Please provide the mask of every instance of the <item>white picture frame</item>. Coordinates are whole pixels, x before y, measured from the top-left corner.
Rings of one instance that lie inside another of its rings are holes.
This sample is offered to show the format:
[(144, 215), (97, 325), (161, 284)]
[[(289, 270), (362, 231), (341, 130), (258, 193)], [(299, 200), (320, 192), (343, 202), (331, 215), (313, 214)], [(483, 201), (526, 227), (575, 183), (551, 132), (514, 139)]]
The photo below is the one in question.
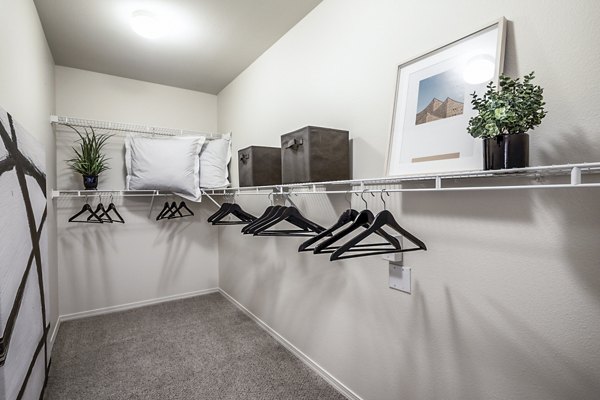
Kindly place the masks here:
[(396, 176), (412, 174), (475, 170), (481, 170), (483, 166), (483, 152), (481, 140), (473, 138), (467, 133), (468, 120), (475, 115), (471, 105), (471, 93), (476, 92), (481, 95), (490, 81), (496, 84), (503, 71), (506, 34), (506, 19), (503, 17), (466, 36), (399, 65), (397, 76), (393, 118), (386, 160), (386, 176)]

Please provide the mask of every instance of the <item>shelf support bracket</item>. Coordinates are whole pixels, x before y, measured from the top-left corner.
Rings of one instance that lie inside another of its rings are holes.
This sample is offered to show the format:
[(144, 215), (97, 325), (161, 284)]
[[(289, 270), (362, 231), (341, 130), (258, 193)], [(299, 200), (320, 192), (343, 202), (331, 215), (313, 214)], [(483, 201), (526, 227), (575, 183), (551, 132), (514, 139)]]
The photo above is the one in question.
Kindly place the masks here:
[(214, 199), (214, 198), (209, 195), (206, 191), (202, 190), (202, 194), (205, 196), (219, 208), (222, 206)]
[(155, 195), (158, 194), (158, 191), (153, 191), (150, 202), (149, 212), (148, 214), (148, 218), (151, 219), (154, 203)]
[(573, 167), (571, 171), (571, 185), (579, 185), (582, 183), (581, 178), (581, 169), (578, 167)]

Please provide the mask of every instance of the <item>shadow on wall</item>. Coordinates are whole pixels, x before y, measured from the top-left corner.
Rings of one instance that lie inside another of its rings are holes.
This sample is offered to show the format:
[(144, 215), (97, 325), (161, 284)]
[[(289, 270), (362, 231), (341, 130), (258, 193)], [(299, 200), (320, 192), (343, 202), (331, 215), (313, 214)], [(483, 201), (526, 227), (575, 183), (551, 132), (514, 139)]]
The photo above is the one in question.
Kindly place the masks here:
[(577, 278), (582, 288), (600, 304), (600, 249), (598, 237), (598, 227), (600, 227), (600, 213), (598, 209), (598, 200), (600, 196), (600, 188), (581, 188), (579, 189), (569, 189), (558, 192), (554, 192), (552, 196), (545, 196), (538, 201), (544, 209), (552, 210), (552, 214), (557, 218), (557, 223), (560, 227), (560, 245), (564, 254), (563, 259), (570, 261), (565, 267)]
[[(63, 253), (63, 264), (68, 273), (68, 280), (74, 298), (83, 299), (88, 298), (88, 289), (93, 287), (96, 295), (106, 299), (117, 298), (119, 293), (115, 293), (115, 278), (129, 279), (133, 270), (147, 266), (156, 272), (157, 276), (150, 277), (151, 282), (156, 282), (156, 294), (168, 293), (174, 282), (181, 281), (185, 267), (189, 271), (190, 263), (197, 263), (198, 268), (215, 268), (215, 265), (206, 265), (207, 260), (216, 263), (215, 234), (206, 224), (207, 217), (215, 211), (207, 200), (200, 204), (185, 202), (195, 215), (191, 217), (164, 221), (155, 221), (156, 215), (162, 210), (163, 202), (156, 199), (151, 215), (149, 216), (150, 197), (134, 198), (115, 197), (114, 201), (126, 224), (79, 224), (66, 222), (69, 217), (79, 211), (86, 199), (61, 199), (57, 201), (59, 224), (59, 239)], [(87, 200), (94, 210), (100, 198), (91, 195)], [(138, 263), (132, 271), (117, 269), (127, 266), (127, 262)], [(209, 255), (205, 258), (192, 259), (190, 254), (203, 254)], [(109, 203), (110, 196), (101, 196), (105, 205)], [(180, 202), (179, 198), (172, 197), (167, 200)]]
[(529, 222), (533, 220), (532, 197), (531, 191), (524, 190), (506, 192), (486, 191), (456, 192), (420, 193), (416, 192), (410, 193), (403, 193), (401, 204), (402, 215), (413, 216), (413, 215), (455, 220), (482, 220), (487, 222), (491, 225), (497, 222)]
[[(451, 339), (457, 359), (455, 364), (456, 376), (464, 380), (455, 386), (464, 392), (455, 394), (454, 398), (489, 398), (490, 383), (485, 384), (487, 388), (487, 395), (479, 383), (484, 384), (482, 371), (487, 375), (495, 375), (499, 378), (496, 384), (499, 388), (507, 382), (526, 382), (526, 388), (513, 387), (515, 394), (526, 390), (532, 397), (550, 399), (579, 399), (590, 398), (590, 393), (598, 393), (600, 389), (598, 377), (591, 374), (589, 369), (580, 367), (575, 360), (564, 355), (564, 351), (530, 328), (530, 321), (524, 320), (493, 299), (488, 299), (488, 304), (476, 306), (459, 295), (454, 294), (446, 287), (447, 314), (449, 318)], [(458, 314), (468, 314), (480, 331), (474, 339), (455, 318)], [(495, 316), (491, 318), (489, 311), (483, 312), (483, 310), (496, 310)]]
[(532, 141), (531, 145), (534, 149), (537, 141), (546, 142), (539, 150), (537, 155), (541, 165), (547, 165), (569, 163), (579, 163), (595, 161), (599, 158), (598, 145), (589, 139), (593, 137), (596, 138), (600, 135), (600, 130), (594, 133), (588, 132), (579, 127), (573, 127), (572, 130), (548, 137), (543, 137), (543, 131), (539, 139), (537, 134), (530, 135)]
[[(205, 221), (216, 211), (216, 207), (208, 199), (204, 199), (201, 204), (185, 201), (189, 208), (194, 212), (194, 216), (186, 218), (172, 220), (154, 221), (157, 215), (162, 208), (163, 204), (159, 204), (160, 207), (155, 207), (154, 212), (151, 217), (152, 221), (160, 224), (159, 232), (154, 241), (153, 246), (158, 246), (165, 243), (168, 244), (162, 264), (163, 266), (159, 280), (159, 287), (158, 288), (161, 292), (167, 289), (174, 278), (178, 276), (189, 254), (189, 250), (194, 247), (199, 247), (205, 250), (212, 250), (212, 240), (206, 240), (217, 235)], [(201, 259), (197, 259), (198, 268), (202, 267), (205, 261)], [(201, 224), (205, 225), (204, 229), (189, 231)], [(184, 233), (188, 230), (188, 234)]]

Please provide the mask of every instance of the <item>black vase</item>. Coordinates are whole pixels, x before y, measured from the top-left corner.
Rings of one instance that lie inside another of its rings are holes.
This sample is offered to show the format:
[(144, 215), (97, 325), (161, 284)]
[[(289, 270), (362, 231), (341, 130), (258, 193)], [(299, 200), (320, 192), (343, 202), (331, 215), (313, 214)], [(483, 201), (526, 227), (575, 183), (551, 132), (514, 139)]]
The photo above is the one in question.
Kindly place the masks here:
[(98, 183), (98, 176), (96, 175), (83, 175), (83, 180), (84, 186), (86, 190), (93, 190), (97, 189)]
[(507, 134), (500, 135), (493, 138), (485, 138), (483, 142), (484, 160), (484, 170), (507, 169), (529, 167), (529, 134), (521, 133), (523, 134), (515, 134), (511, 135)]

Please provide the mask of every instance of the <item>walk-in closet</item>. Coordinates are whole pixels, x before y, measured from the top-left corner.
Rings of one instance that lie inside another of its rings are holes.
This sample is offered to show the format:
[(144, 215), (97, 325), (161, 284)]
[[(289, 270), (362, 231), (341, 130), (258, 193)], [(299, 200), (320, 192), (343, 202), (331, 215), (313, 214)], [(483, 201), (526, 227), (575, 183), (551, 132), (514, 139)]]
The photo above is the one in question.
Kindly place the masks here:
[(595, 0), (565, 1), (241, 0), (0, 0), (0, 400), (594, 400), (600, 398), (600, 56), (600, 4)]

